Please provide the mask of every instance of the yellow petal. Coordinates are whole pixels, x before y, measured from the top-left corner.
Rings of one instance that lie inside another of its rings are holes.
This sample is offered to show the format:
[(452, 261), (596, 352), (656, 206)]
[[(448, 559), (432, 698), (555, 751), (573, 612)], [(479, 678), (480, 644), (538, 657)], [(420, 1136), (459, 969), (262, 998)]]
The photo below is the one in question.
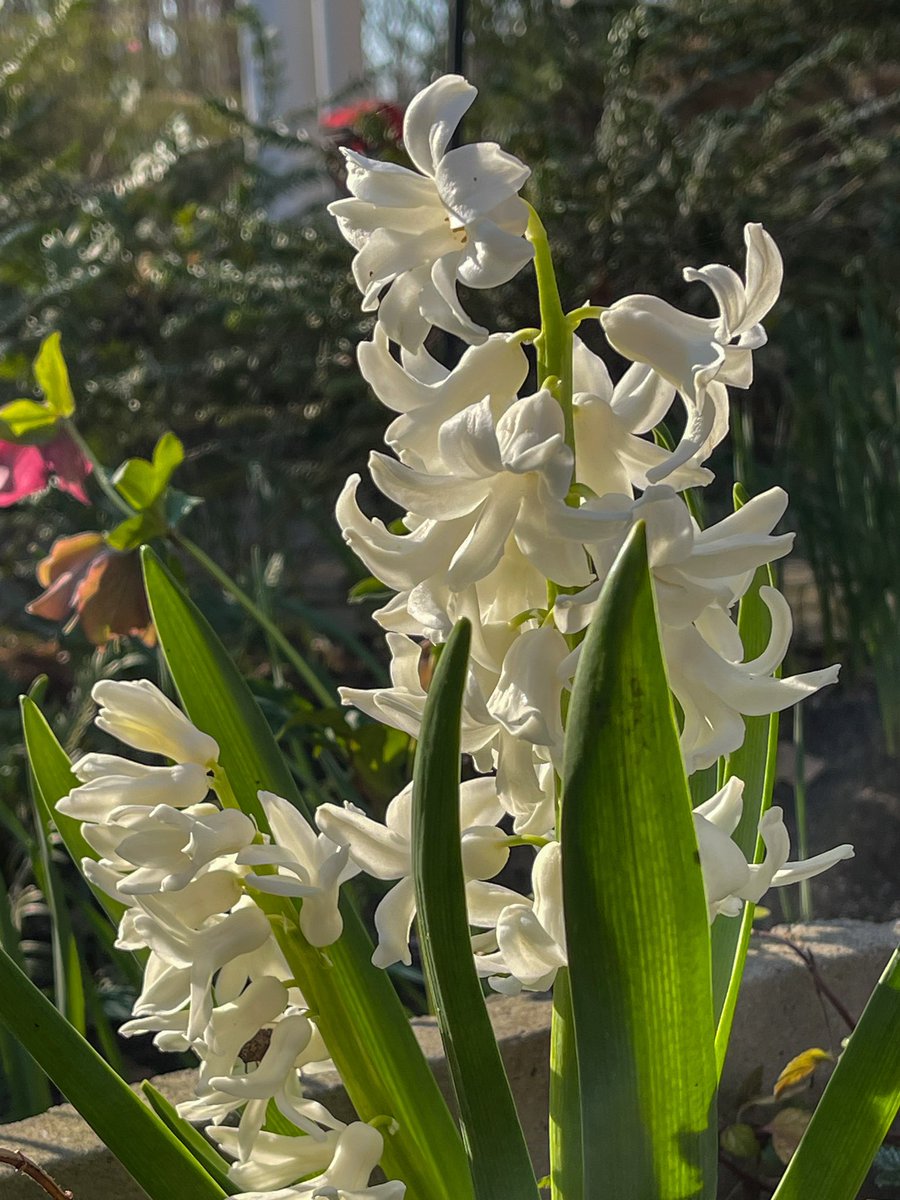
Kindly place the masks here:
[(774, 1097), (780, 1097), (786, 1092), (809, 1079), (815, 1071), (817, 1065), (824, 1061), (834, 1061), (833, 1056), (827, 1051), (817, 1048), (811, 1048), (792, 1059), (783, 1069), (775, 1083), (773, 1090)]

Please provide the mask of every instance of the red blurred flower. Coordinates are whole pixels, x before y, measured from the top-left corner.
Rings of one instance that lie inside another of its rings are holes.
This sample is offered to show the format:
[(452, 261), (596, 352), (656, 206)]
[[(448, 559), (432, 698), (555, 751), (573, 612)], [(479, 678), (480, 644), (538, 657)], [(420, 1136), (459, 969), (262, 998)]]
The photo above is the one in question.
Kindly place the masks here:
[(331, 136), (336, 144), (369, 155), (384, 148), (384, 143), (398, 143), (402, 140), (403, 110), (395, 104), (375, 99), (368, 99), (336, 108), (320, 117), (320, 128)]
[(120, 553), (110, 548), (101, 533), (88, 532), (58, 539), (52, 545), (49, 555), (38, 564), (36, 573), (38, 581), (46, 590), (26, 607), (26, 611), (54, 622), (68, 620), (69, 629), (79, 622), (88, 640), (100, 647), (115, 638), (127, 635), (140, 637), (147, 646), (155, 644), (156, 636), (145, 595), (139, 562), (135, 552)]
[(67, 434), (62, 431), (48, 441), (37, 445), (22, 445), (0, 440), (0, 507), (7, 507), (27, 497), (44, 491), (53, 480), (58, 489), (69, 493), (83, 504), (89, 503), (83, 484), (93, 467)]

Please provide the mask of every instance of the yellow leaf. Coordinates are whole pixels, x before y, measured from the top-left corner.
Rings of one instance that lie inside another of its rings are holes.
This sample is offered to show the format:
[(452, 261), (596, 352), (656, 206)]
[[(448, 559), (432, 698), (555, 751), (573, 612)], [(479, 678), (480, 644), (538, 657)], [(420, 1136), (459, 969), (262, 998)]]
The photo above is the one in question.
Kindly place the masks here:
[(785, 1067), (774, 1084), (773, 1093), (775, 1097), (780, 1098), (798, 1085), (803, 1083), (811, 1077), (819, 1063), (826, 1061), (834, 1061), (833, 1056), (827, 1051), (817, 1048), (811, 1048), (792, 1059)]
[(50, 409), (57, 417), (64, 418), (70, 417), (75, 412), (75, 403), (65, 362), (62, 354), (60, 334), (56, 331), (43, 340), (34, 363), (35, 376)]
[(795, 1108), (785, 1108), (778, 1113), (767, 1126), (762, 1127), (771, 1135), (773, 1149), (781, 1162), (787, 1164), (795, 1151), (813, 1115), (806, 1110)]

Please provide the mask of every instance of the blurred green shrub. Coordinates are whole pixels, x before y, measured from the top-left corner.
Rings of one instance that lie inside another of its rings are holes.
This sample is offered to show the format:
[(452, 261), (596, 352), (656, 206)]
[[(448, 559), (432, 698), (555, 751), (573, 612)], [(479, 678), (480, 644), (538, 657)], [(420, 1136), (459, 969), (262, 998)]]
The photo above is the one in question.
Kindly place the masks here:
[(802, 550), (811, 565), (819, 596), (827, 652), (840, 655), (851, 670), (873, 667), (888, 752), (900, 753), (900, 562), (896, 550), (900, 543), (900, 398), (896, 328), (867, 301), (859, 312), (859, 334), (851, 337), (833, 311), (821, 322), (799, 314), (784, 328), (794, 345), (789, 381), (790, 397), (781, 466), (802, 535)]
[[(104, 20), (105, 5), (63, 3), (45, 20), (18, 18), (3, 25), (0, 56), (4, 61), (0, 100), (0, 375), (0, 400), (22, 393), (37, 343), (51, 330), (59, 328), (89, 437), (106, 461), (134, 452), (170, 427), (185, 441), (195, 477), (214, 478), (221, 502), (245, 491), (249, 463), (278, 490), (282, 507), (295, 509), (331, 493), (371, 440), (378, 417), (376, 406), (356, 405), (352, 421), (346, 409), (365, 394), (353, 367), (353, 345), (365, 329), (348, 274), (347, 247), (321, 209), (291, 223), (268, 218), (273, 200), (306, 183), (328, 181), (324, 154), (281, 131), (252, 128), (227, 95), (216, 102), (169, 81), (159, 58), (125, 29)], [(267, 142), (282, 148), (277, 174), (260, 148)], [(204, 52), (225, 54), (224, 33)], [(113, 15), (134, 5), (111, 5)]]
[(587, 292), (600, 305), (630, 291), (645, 291), (654, 279), (670, 281), (669, 299), (689, 306), (705, 298), (680, 280), (683, 265), (742, 260), (743, 223), (761, 220), (777, 239), (786, 259), (785, 305), (818, 312), (827, 301), (845, 316), (855, 317), (860, 281), (882, 302), (900, 266), (900, 157), (896, 154), (900, 100), (900, 44), (882, 3), (845, 5), (837, 0), (681, 0), (635, 5), (616, 0), (498, 0), (471, 0), (467, 68), (484, 98), (466, 125), (466, 138), (487, 133), (534, 166), (529, 197), (542, 212), (560, 256), (563, 294), (574, 304)]
[[(31, 359), (45, 334), (59, 329), (78, 400), (81, 427), (102, 460), (112, 465), (127, 456), (145, 454), (165, 428), (178, 432), (189, 454), (180, 479), (208, 501), (192, 523), (206, 546), (235, 573), (239, 564), (250, 588), (306, 647), (321, 634), (315, 613), (282, 609), (281, 598), (309, 568), (308, 555), (291, 553), (303, 522), (330, 527), (330, 496), (377, 435), (379, 408), (359, 403), (365, 391), (353, 367), (353, 344), (364, 333), (346, 245), (322, 211), (291, 222), (270, 220), (273, 203), (302, 185), (330, 186), (327, 155), (276, 128), (253, 127), (234, 104), (234, 22), (150, 28), (143, 3), (63, 0), (44, 6), (8, 3), (0, 21), (0, 402), (32, 392)], [(105, 927), (81, 881), (58, 860), (51, 835), (44, 847), (31, 814), (15, 697), (42, 671), (51, 675), (50, 709), (64, 721), (56, 729), (70, 752), (83, 743), (92, 681), (109, 671), (154, 670), (146, 651), (122, 646), (96, 652), (79, 632), (49, 639), (47, 624), (22, 612), (35, 593), (34, 568), (54, 538), (92, 523), (82, 507), (54, 492), (0, 512), (0, 733), (0, 884), (10, 905), (0, 938), (42, 988), (76, 1005), (75, 1019), (116, 1063), (121, 1053), (110, 1027), (128, 1010), (133, 982), (111, 971)], [(317, 713), (295, 696), (276, 661), (271, 676), (256, 681), (276, 729), (290, 723), (290, 751), (308, 784), (337, 800), (352, 787), (354, 749), (319, 731)], [(50, 1098), (41, 1074), (0, 1037), (0, 1121), (45, 1108)], [(229, 627), (251, 674), (269, 655), (261, 633), (210, 589), (203, 602), (216, 624)], [(59, 928), (50, 897), (57, 868), (56, 891), (72, 929)], [(254, 564), (280, 553), (279, 586)], [(150, 43), (164, 35), (179, 38), (178, 55)], [(131, 1043), (127, 1063), (143, 1052)]]

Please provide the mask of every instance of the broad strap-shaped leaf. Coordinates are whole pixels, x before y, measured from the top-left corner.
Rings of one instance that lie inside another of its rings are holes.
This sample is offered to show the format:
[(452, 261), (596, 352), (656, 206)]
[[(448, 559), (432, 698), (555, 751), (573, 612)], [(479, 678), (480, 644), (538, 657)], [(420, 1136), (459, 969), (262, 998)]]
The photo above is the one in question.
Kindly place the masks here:
[(869, 1000), (856, 1029), (852, 1033), (805, 1132), (772, 1200), (855, 1200), (866, 1175), (900, 1107), (900, 951), (895, 952)]
[(579, 661), (567, 723), (561, 829), (567, 947), (581, 1090), (585, 1196), (595, 1199), (691, 1200), (715, 1196), (717, 1147), (715, 1062), (708, 919), (688, 789), (661, 649), (643, 523), (633, 529), (606, 580)]
[(51, 941), (55, 1000), (57, 1008), (80, 1033), (86, 1034), (86, 998), (80, 954), (73, 933), (64, 889), (52, 857), (50, 819), (47, 807), (39, 797), (38, 786), (33, 770), (29, 767), (29, 789), (39, 854), (36, 865), (39, 885), (49, 908), (51, 923)]
[(4, 952), (0, 950), (0, 1018), (25, 1047), (152, 1200), (170, 1200), (174, 1197), (189, 1197), (193, 1200), (220, 1200), (226, 1194), (185, 1147), (68, 1022)]
[(477, 1200), (497, 1200), (502, 1196), (538, 1200), (537, 1185), (472, 956), (461, 853), (459, 807), (461, 718), (472, 626), (464, 619), (457, 624), (441, 653), (426, 701), (413, 775), (412, 826), (413, 867), (420, 945), (425, 976), (450, 1069)]
[[(741, 819), (732, 837), (749, 861), (759, 861), (764, 848), (757, 832), (760, 818), (771, 805), (775, 778), (779, 717), (778, 712), (765, 716), (744, 718), (745, 736), (742, 746), (729, 756), (725, 764), (725, 779), (736, 777), (744, 780), (743, 809)], [(717, 1021), (716, 1050), (720, 1073), (723, 1066), (748, 949), (755, 906), (746, 904), (740, 919), (717, 917), (711, 930), (714, 1009)], [(771, 566), (762, 566), (756, 570), (752, 583), (738, 605), (738, 627), (747, 660), (758, 657), (767, 646), (771, 629), (771, 616), (759, 593), (762, 586), (774, 586), (775, 579)], [(741, 484), (734, 488), (734, 510), (742, 507), (750, 497)]]
[[(58, 741), (43, 714), (31, 698), (22, 696), (21, 709), (24, 735), (30, 766), (35, 782), (35, 804), (41, 810), (45, 821), (52, 821), (73, 861), (79, 868), (83, 858), (97, 859), (97, 853), (85, 840), (81, 831), (81, 822), (56, 810), (56, 803), (80, 783), (72, 771), (69, 757)], [(125, 910), (125, 906), (93, 886), (91, 891), (116, 926)]]
[[(350, 902), (342, 899), (343, 937), (323, 951), (311, 947), (299, 932), (295, 905), (289, 900), (260, 894), (256, 899), (270, 917), (273, 930), (311, 1009), (361, 1120), (387, 1115), (397, 1120), (397, 1132), (386, 1136), (383, 1164), (386, 1175), (406, 1182), (408, 1200), (467, 1200), (473, 1195), (462, 1141), (388, 976), (371, 964), (372, 943)], [(217, 739), (221, 762), (241, 808), (266, 831), (265, 815), (256, 795), (260, 789), (271, 790), (292, 801), (307, 817), (311, 816), (262, 713), (237, 668), (202, 614), (179, 588), (151, 550), (143, 550), (146, 587), (152, 613), (166, 660), (185, 710), (197, 726)]]
[(140, 1086), (151, 1107), (160, 1119), (218, 1184), (226, 1195), (236, 1194), (241, 1189), (228, 1176), (228, 1164), (198, 1129), (179, 1115), (175, 1108), (149, 1081), (144, 1080)]

